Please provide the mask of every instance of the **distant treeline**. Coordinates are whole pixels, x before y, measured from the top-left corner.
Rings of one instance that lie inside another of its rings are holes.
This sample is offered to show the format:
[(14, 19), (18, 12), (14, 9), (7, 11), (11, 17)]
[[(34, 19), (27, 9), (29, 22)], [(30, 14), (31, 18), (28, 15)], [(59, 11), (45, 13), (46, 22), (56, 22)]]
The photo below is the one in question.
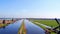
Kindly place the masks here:
[[(32, 20), (55, 20), (55, 18), (27, 18), (25, 19)], [(60, 19), (56, 19), (59, 21), (60, 21)]]

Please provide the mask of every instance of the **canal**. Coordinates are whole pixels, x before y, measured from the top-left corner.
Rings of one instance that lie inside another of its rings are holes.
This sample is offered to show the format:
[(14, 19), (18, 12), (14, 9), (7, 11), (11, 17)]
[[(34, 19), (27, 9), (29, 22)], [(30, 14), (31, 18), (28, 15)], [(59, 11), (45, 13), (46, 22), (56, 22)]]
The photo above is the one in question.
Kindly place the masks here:
[(11, 24), (10, 24), (4, 28), (0, 28), (0, 34), (18, 34), (18, 31), (22, 23), (22, 20), (17, 21), (15, 23)]
[(28, 20), (24, 19), (26, 20), (21, 20), (18, 21), (12, 24), (10, 24), (4, 28), (0, 28), (0, 34), (18, 34), (19, 29), (22, 23), (22, 21), (24, 21), (25, 26), (26, 28), (26, 32), (27, 30), (26, 34), (45, 34), (45, 31), (41, 28), (38, 26), (34, 24)]
[(26, 30), (27, 30), (27, 34), (45, 34), (45, 31), (41, 28), (38, 26), (27, 20), (23, 21), (25, 22)]

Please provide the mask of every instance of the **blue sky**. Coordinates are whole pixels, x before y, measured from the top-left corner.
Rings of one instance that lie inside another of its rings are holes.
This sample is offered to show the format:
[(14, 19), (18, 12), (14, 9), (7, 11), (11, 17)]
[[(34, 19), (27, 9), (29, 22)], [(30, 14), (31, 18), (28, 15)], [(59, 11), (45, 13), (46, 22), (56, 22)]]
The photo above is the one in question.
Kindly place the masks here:
[(26, 18), (60, 18), (60, 0), (0, 0), (0, 17), (13, 17)]

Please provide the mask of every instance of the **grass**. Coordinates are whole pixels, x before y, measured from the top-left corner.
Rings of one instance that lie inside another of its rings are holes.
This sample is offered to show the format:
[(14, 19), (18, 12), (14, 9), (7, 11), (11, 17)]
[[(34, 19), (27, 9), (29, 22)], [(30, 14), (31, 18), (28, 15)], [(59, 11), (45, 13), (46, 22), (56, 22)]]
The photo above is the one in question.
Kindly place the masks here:
[[(39, 25), (41, 24), (33, 23), (44, 29), (45, 31), (46, 29), (46, 27)], [(51, 34), (55, 34), (57, 33), (51, 32)]]
[[(33, 23), (39, 26), (45, 30), (46, 28), (46, 27), (39, 25), (41, 24), (39, 23), (44, 24), (48, 26), (53, 27), (59, 26), (58, 25), (55, 20), (31, 20)], [(51, 34), (55, 34), (57, 33), (51, 32)], [(37, 23), (36, 24), (36, 22), (37, 22)]]
[[(5, 24), (1, 23), (0, 23), (0, 27), (3, 27), (13, 23), (13, 21), (9, 20), (8, 21), (6, 20)], [(0, 20), (0, 22), (4, 21), (2, 20)]]
[(0, 24), (0, 27), (7, 26), (7, 24)]
[(47, 26), (54, 27), (58, 26), (58, 25), (55, 20), (33, 20), (33, 22), (36, 22), (47, 25)]

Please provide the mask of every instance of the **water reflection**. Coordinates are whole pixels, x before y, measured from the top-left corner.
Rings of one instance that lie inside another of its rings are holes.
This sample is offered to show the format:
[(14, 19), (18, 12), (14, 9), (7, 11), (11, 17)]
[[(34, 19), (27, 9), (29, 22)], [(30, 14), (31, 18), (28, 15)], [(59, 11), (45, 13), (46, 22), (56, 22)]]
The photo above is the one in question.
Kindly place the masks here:
[(3, 28), (4, 30), (6, 26), (3, 26)]
[(27, 30), (27, 34), (45, 34), (45, 31), (41, 28), (31, 22), (27, 20), (25, 20), (25, 25)]
[[(12, 24), (10, 24), (7, 26), (2, 27), (0, 30), (0, 34), (18, 34), (19, 29), (22, 23), (22, 20), (20, 20)], [(39, 27), (31, 22), (27, 20), (24, 20), (25, 26), (26, 26), (27, 34), (45, 34), (43, 29)]]
[(0, 29), (3, 28), (3, 29), (7, 26), (2, 26), (4, 27), (0, 27)]
[(20, 20), (12, 24), (7, 25), (9, 26), (5, 26), (1, 28), (0, 29), (0, 34), (18, 34), (18, 29), (20, 28), (22, 21), (23, 20)]

